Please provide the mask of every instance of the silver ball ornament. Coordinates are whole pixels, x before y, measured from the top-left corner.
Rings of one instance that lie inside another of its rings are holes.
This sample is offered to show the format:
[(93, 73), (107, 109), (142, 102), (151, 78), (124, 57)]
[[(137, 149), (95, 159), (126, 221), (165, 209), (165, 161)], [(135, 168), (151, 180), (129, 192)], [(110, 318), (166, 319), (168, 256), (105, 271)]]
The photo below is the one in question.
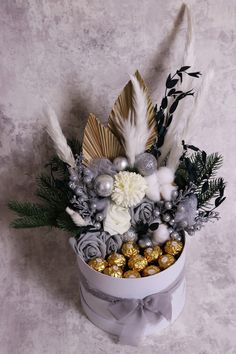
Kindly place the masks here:
[(175, 200), (178, 196), (178, 191), (177, 190), (173, 190), (171, 194), (172, 199)]
[(92, 176), (86, 176), (83, 178), (83, 182), (86, 184), (92, 183), (91, 182), (93, 178)]
[(93, 225), (96, 230), (98, 230), (102, 227), (101, 226), (100, 222), (95, 222), (94, 225)]
[(75, 190), (75, 194), (78, 196), (79, 196), (83, 195), (83, 189), (82, 191), (81, 187), (77, 187)]
[(171, 210), (173, 205), (172, 204), (172, 203), (168, 201), (166, 202), (165, 203), (165, 207), (167, 210)]
[(162, 220), (166, 222), (169, 222), (171, 218), (169, 214), (165, 214), (162, 216)]
[(150, 247), (152, 246), (152, 242), (150, 238), (146, 237), (139, 239), (138, 244), (140, 247), (141, 248), (145, 248)]
[(94, 211), (97, 209), (97, 205), (96, 202), (92, 201), (90, 204), (90, 208), (93, 212)]
[(153, 212), (154, 217), (159, 217), (160, 216), (160, 212), (159, 209), (155, 209)]
[(148, 176), (153, 174), (157, 169), (157, 161), (155, 157), (152, 154), (148, 153), (142, 153), (136, 157), (135, 163), (135, 167), (137, 168), (139, 173), (144, 176)]
[(123, 242), (133, 241), (137, 241), (138, 237), (138, 236), (134, 228), (131, 227), (130, 229), (123, 234), (121, 236)]
[(104, 215), (101, 213), (97, 213), (95, 217), (96, 221), (100, 222), (104, 219)]
[(79, 179), (78, 178), (76, 174), (74, 175), (70, 175), (70, 180), (71, 182), (75, 182)]
[(113, 188), (113, 178), (109, 175), (100, 175), (95, 179), (94, 186), (95, 190), (98, 195), (103, 197), (107, 197), (111, 195)]
[(116, 170), (117, 171), (121, 171), (126, 169), (129, 165), (127, 158), (123, 157), (118, 157), (113, 160), (113, 164)]
[(179, 234), (178, 232), (174, 231), (170, 234), (171, 238), (171, 239), (179, 241), (183, 240), (182, 239), (182, 238)]
[(173, 220), (172, 218), (169, 222), (169, 224), (173, 226), (175, 222), (174, 218)]

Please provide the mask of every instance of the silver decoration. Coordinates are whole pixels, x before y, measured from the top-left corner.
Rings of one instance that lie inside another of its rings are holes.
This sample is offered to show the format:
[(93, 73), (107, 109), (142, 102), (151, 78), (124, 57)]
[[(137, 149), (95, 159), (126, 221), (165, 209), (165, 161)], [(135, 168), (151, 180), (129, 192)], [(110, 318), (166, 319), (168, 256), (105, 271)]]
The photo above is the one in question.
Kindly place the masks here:
[(164, 202), (166, 203), (164, 204), (166, 209), (171, 210), (173, 205), (172, 204), (171, 202), (167, 201), (168, 202)]
[(124, 242), (133, 241), (137, 241), (138, 237), (137, 233), (134, 228), (130, 228), (128, 231), (121, 235), (122, 241)]
[(178, 232), (174, 231), (170, 234), (171, 239), (179, 241), (183, 240), (182, 239), (182, 238), (179, 234)]
[(157, 161), (155, 157), (152, 154), (148, 153), (144, 153), (137, 156), (135, 162), (135, 166), (138, 170), (139, 173), (144, 176), (148, 176), (153, 174), (157, 169)]
[(98, 230), (102, 227), (101, 226), (100, 222), (95, 222), (94, 225), (93, 225), (96, 230)]
[(185, 200), (178, 205), (177, 210), (175, 217), (175, 222), (178, 224), (182, 227), (193, 226), (195, 223), (195, 219), (197, 215), (197, 199), (196, 195), (192, 194), (191, 195), (185, 198)]
[(87, 168), (85, 168), (84, 171), (84, 176), (92, 179), (94, 176), (93, 172), (89, 169)]
[(141, 247), (139, 248), (144, 248), (151, 247), (153, 245), (151, 239), (149, 237), (145, 237), (143, 238), (142, 238), (138, 240), (138, 245)]
[(75, 190), (75, 194), (78, 196), (79, 196), (83, 195), (83, 191), (81, 187), (77, 187)]
[(174, 201), (178, 196), (178, 192), (179, 191), (176, 190), (172, 191), (171, 196)]
[(69, 188), (73, 190), (77, 189), (76, 188), (76, 184), (72, 181), (71, 180), (68, 184)]
[(172, 218), (169, 222), (169, 224), (173, 226), (175, 224), (175, 220), (173, 219)]
[(98, 211), (102, 211), (106, 209), (108, 205), (108, 199), (104, 198), (100, 199), (97, 199), (96, 202), (96, 208)]
[(98, 195), (103, 197), (107, 197), (111, 195), (113, 188), (113, 178), (109, 175), (100, 175), (95, 179), (94, 186), (95, 190)]
[(126, 169), (129, 165), (127, 158), (123, 157), (118, 157), (114, 159), (113, 164), (116, 170), (117, 171), (121, 171)]
[(153, 213), (154, 217), (159, 217), (160, 216), (160, 212), (159, 209), (155, 209)]
[(92, 176), (85, 176), (83, 180), (84, 183), (87, 184), (91, 183), (91, 182), (93, 178)]
[(97, 213), (95, 217), (96, 221), (101, 222), (104, 218), (104, 214), (100, 213)]
[(169, 214), (165, 213), (167, 214), (165, 214), (162, 216), (162, 220), (166, 222), (169, 222), (171, 218)]
[(108, 175), (112, 176), (116, 174), (116, 170), (112, 163), (109, 159), (105, 158), (99, 158), (92, 160), (92, 161), (89, 166), (89, 168), (93, 174), (94, 178), (98, 177), (97, 176), (105, 174)]
[(90, 207), (92, 211), (95, 211), (97, 209), (97, 205), (96, 202), (92, 201), (90, 204)]

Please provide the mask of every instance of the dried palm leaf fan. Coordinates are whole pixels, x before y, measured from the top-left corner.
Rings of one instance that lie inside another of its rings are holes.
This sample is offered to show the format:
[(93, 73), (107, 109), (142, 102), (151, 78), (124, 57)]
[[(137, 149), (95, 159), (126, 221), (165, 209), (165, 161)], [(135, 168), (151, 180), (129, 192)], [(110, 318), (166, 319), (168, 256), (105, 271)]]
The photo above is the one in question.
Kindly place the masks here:
[(83, 142), (83, 150), (84, 162), (87, 166), (91, 160), (98, 158), (106, 157), (112, 160), (117, 156), (124, 155), (124, 151), (121, 145), (118, 140), (108, 127), (106, 127), (101, 123), (98, 120), (93, 114), (90, 114), (87, 124), (85, 128)]

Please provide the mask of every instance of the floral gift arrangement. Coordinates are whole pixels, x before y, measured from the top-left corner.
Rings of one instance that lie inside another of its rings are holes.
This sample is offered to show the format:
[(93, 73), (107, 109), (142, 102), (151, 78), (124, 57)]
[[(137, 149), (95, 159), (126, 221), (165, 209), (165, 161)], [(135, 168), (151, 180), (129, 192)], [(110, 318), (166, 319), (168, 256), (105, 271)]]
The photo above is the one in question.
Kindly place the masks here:
[(184, 263), (188, 235), (192, 235), (203, 227), (207, 222), (217, 220), (219, 215), (216, 209), (224, 200), (225, 181), (215, 175), (222, 163), (222, 156), (218, 153), (209, 154), (190, 144), (188, 137), (192, 127), (193, 115), (185, 113), (177, 117), (176, 113), (183, 99), (193, 100), (194, 91), (181, 89), (182, 82), (188, 78), (192, 82), (201, 76), (200, 72), (190, 71), (190, 66), (183, 66), (173, 75), (168, 76), (165, 84), (164, 95), (158, 107), (153, 105), (146, 86), (138, 71), (132, 76), (116, 101), (109, 117), (107, 126), (103, 125), (94, 115), (90, 114), (85, 130), (82, 144), (76, 141), (68, 141), (63, 134), (54, 111), (49, 107), (47, 130), (55, 146), (57, 156), (50, 160), (46, 166), (49, 172), (38, 177), (36, 194), (41, 199), (41, 203), (35, 203), (11, 201), (8, 206), (20, 216), (11, 224), (15, 228), (49, 226), (60, 228), (72, 234), (70, 242), (78, 258), (81, 300), (84, 311), (92, 322), (110, 333), (118, 335), (121, 343), (136, 345), (142, 336), (167, 326), (177, 318), (183, 308), (185, 297)]

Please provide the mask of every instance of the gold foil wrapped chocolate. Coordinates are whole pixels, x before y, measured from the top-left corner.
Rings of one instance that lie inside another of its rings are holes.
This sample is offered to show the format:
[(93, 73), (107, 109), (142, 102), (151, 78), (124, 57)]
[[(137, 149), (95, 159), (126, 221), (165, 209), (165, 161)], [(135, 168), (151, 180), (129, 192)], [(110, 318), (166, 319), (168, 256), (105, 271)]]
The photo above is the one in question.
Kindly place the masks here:
[(96, 257), (96, 258), (91, 259), (88, 263), (89, 266), (95, 270), (101, 272), (106, 268), (108, 264), (106, 260), (100, 257)]
[(124, 268), (126, 264), (126, 257), (125, 259), (124, 255), (117, 253), (113, 253), (108, 257), (107, 261), (109, 266), (116, 265), (122, 268)]
[(129, 270), (127, 271), (123, 274), (123, 278), (140, 278), (141, 276), (139, 272), (135, 270)]
[(158, 263), (161, 269), (165, 269), (172, 265), (175, 261), (175, 259), (173, 255), (169, 254), (163, 254), (165, 255), (161, 255), (158, 259)]
[(138, 254), (139, 253), (139, 249), (138, 245), (134, 242), (133, 241), (129, 241), (123, 244), (121, 249), (122, 253), (124, 256), (129, 258)]
[(183, 247), (183, 243), (180, 241), (174, 240), (171, 240), (167, 241), (164, 248), (165, 252), (174, 256), (175, 255), (177, 255), (182, 251)]
[(122, 278), (123, 274), (123, 272), (122, 268), (116, 265), (111, 265), (113, 266), (106, 267), (103, 272), (105, 274), (109, 276), (110, 276), (118, 278)]
[(157, 260), (158, 258), (162, 253), (162, 251), (160, 247), (159, 246), (155, 246), (153, 249), (153, 247), (149, 247), (144, 250), (144, 256), (147, 260), (149, 264), (150, 263)]
[(153, 275), (158, 273), (162, 270), (157, 266), (153, 265), (150, 265), (146, 267), (142, 272), (142, 274), (144, 277)]
[(128, 262), (128, 264), (129, 268), (133, 270), (140, 271), (144, 269), (148, 264), (148, 262), (146, 258), (143, 256), (138, 254), (131, 257), (130, 258)]

